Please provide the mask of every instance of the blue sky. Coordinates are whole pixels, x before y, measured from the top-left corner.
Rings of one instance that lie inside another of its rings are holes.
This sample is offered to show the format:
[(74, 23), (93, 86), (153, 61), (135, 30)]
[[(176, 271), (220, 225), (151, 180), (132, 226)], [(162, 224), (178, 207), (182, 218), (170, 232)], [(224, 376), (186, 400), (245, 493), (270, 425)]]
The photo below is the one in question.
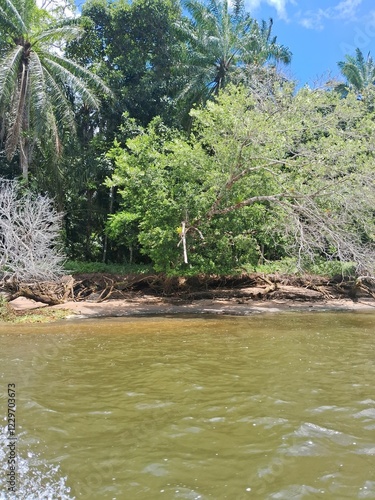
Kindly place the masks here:
[(340, 72), (337, 66), (337, 62), (345, 59), (345, 54), (355, 55), (355, 47), (360, 48), (366, 57), (369, 51), (375, 57), (375, 0), (245, 0), (246, 9), (257, 20), (268, 19), (272, 17), (274, 21), (273, 34), (277, 36), (278, 42), (289, 47), (293, 54), (292, 64), (284, 70), (286, 75), (298, 81), (300, 86), (307, 84), (312, 87), (319, 85), (331, 78), (340, 78)]

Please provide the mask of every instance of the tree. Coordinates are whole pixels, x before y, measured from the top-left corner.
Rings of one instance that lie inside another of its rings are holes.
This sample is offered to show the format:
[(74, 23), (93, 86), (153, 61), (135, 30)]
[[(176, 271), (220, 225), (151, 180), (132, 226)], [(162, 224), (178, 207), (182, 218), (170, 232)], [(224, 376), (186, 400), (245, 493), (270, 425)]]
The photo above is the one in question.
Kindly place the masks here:
[(8, 159), (12, 158), (18, 150), (20, 165), (24, 179), (27, 180), (34, 147), (46, 146), (60, 154), (62, 147), (62, 137), (65, 131), (71, 132), (75, 127), (74, 113), (71, 105), (72, 101), (79, 100), (91, 109), (98, 109), (100, 104), (98, 92), (109, 94), (109, 90), (99, 78), (78, 64), (66, 58), (61, 54), (60, 43), (78, 37), (81, 31), (76, 20), (58, 22), (44, 10), (38, 8), (35, 0), (0, 0), (0, 31), (2, 39), (0, 53), (0, 110), (1, 136)]
[(338, 94), (302, 89), (295, 96), (292, 88), (281, 90), (260, 107), (245, 89), (228, 88), (204, 109), (194, 110), (194, 128), (189, 138), (167, 128), (158, 119), (136, 138), (127, 141), (125, 150), (118, 145), (110, 153), (116, 164), (116, 170), (109, 184), (117, 187), (123, 199), (121, 209), (111, 219), (112, 236), (134, 235), (134, 224), (138, 225), (138, 241), (142, 252), (152, 259), (157, 269), (169, 272), (191, 268), (195, 272), (229, 272), (251, 262), (254, 266), (260, 258), (274, 259), (285, 255), (295, 257), (302, 268), (309, 261), (321, 258), (355, 262), (359, 271), (371, 272), (375, 261), (373, 204), (375, 180), (373, 147), (374, 117), (352, 93), (344, 101)]
[(136, 0), (131, 2), (92, 0), (83, 5), (82, 13), (86, 21), (84, 36), (78, 41), (68, 45), (68, 54), (82, 64), (88, 67), (96, 65), (98, 74), (108, 82), (116, 95), (116, 108), (110, 110), (110, 119), (116, 127), (120, 125), (122, 113), (126, 111), (143, 125), (147, 125), (154, 116), (161, 115), (165, 121), (174, 116), (174, 105), (178, 84), (178, 78), (176, 74), (176, 65), (180, 58), (181, 44), (177, 37), (175, 24), (182, 14), (178, 0)]
[(61, 230), (62, 214), (56, 211), (51, 200), (45, 196), (33, 196), (30, 191), (23, 194), (17, 182), (0, 179), (0, 274), (3, 279), (10, 279), (18, 281), (34, 280), (52, 280), (63, 274), (63, 265), (64, 257), (59, 246), (59, 242)]
[(204, 2), (197, 0), (185, 0), (184, 5), (189, 14), (189, 18), (182, 20), (180, 24), (181, 33), (186, 42), (186, 51), (183, 63), (183, 71), (186, 76), (186, 84), (182, 95), (190, 95), (190, 102), (205, 102), (210, 96), (215, 95), (231, 81), (235, 78), (238, 83), (238, 72), (244, 80), (248, 71), (261, 67), (269, 61), (280, 61), (286, 64), (291, 62), (291, 53), (289, 49), (277, 43), (277, 38), (271, 35), (273, 23), (272, 18), (267, 24), (264, 20), (260, 24), (245, 12), (243, 2), (236, 1), (231, 11), (228, 0), (208, 0)]
[(132, 134), (131, 128), (133, 119), (145, 127), (155, 115), (160, 115), (168, 124), (175, 123), (177, 114), (176, 97), (178, 90), (178, 79), (175, 75), (181, 44), (176, 35), (175, 23), (181, 13), (179, 0), (137, 0), (130, 2), (98, 0), (90, 0), (83, 5), (81, 22), (84, 26), (84, 31), (80, 39), (67, 44), (67, 56), (96, 74), (110, 86), (115, 96), (113, 100), (104, 102), (99, 113), (93, 113), (86, 107), (76, 107), (77, 140), (74, 146), (65, 148), (67, 153), (60, 167), (62, 189), (65, 195), (64, 205), (68, 251), (71, 258), (81, 258), (85, 260), (122, 259), (124, 251), (127, 256), (129, 245), (118, 251), (116, 245), (106, 247), (105, 221), (112, 205), (117, 206), (117, 196), (110, 197), (110, 190), (103, 185), (103, 181), (114, 172), (112, 163), (104, 157), (106, 151), (112, 147), (114, 138), (118, 136), (123, 141)]
[(347, 85), (339, 85), (339, 90), (345, 90), (352, 89), (359, 93), (363, 92), (367, 88), (374, 85), (375, 81), (375, 66), (374, 61), (369, 52), (366, 59), (361, 50), (357, 48), (355, 57), (348, 55), (345, 56), (345, 61), (337, 62), (343, 76), (347, 79)]

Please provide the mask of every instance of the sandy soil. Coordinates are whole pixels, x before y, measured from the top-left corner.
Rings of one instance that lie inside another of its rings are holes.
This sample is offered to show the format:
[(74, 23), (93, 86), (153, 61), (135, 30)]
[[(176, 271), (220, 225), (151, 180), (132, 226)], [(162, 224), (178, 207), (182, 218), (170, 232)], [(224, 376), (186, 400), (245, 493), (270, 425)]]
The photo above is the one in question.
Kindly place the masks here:
[[(279, 280), (277, 287), (272, 286), (270, 280), (258, 275), (243, 277), (233, 283), (226, 279), (223, 286), (222, 280), (210, 280), (190, 283), (184, 288), (179, 286), (168, 296), (163, 295), (163, 286), (156, 288), (149, 287), (144, 290), (117, 290), (121, 298), (115, 297), (100, 301), (108, 284), (109, 278), (102, 275), (87, 275), (76, 281), (80, 287), (83, 282), (85, 293), (88, 289), (91, 293), (83, 300), (71, 301), (52, 306), (22, 296), (8, 303), (17, 311), (21, 312), (43, 307), (50, 309), (62, 309), (71, 311), (76, 317), (111, 317), (157, 315), (194, 314), (249, 315), (259, 313), (275, 313), (289, 311), (375, 311), (375, 291), (359, 289), (352, 299), (350, 293), (352, 288), (345, 290), (342, 285), (338, 286), (334, 283), (326, 283), (320, 278), (315, 282), (311, 279)], [(137, 279), (142, 284), (143, 277)], [(76, 289), (76, 296), (80, 297)]]
[(330, 299), (323, 301), (300, 301), (287, 299), (283, 300), (249, 300), (239, 301), (235, 299), (213, 299), (197, 300), (189, 302), (176, 300), (170, 301), (158, 298), (145, 296), (140, 298), (128, 300), (123, 299), (100, 302), (70, 302), (50, 307), (54, 309), (67, 309), (79, 317), (113, 317), (157, 315), (196, 314), (232, 315), (243, 316), (260, 313), (276, 313), (290, 311), (375, 311), (375, 300), (363, 298), (355, 302), (349, 299)]

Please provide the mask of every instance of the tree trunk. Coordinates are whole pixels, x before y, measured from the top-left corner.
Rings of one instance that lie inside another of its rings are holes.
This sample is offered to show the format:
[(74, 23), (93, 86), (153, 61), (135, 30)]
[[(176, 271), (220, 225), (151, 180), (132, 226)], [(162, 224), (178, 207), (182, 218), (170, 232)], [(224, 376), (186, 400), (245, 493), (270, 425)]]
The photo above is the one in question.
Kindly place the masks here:
[(26, 183), (27, 185), (28, 181), (29, 164), (28, 143), (27, 138), (23, 137), (20, 137), (19, 143), (19, 147), (20, 151), (19, 150), (20, 160), (20, 165), (23, 179)]
[[(103, 256), (102, 261), (103, 263), (107, 263), (107, 259), (108, 241), (108, 236), (106, 232), (105, 231), (103, 250)], [(114, 194), (114, 190), (113, 186), (110, 187), (109, 196), (109, 214), (112, 214), (113, 212)]]
[(20, 131), (19, 142), (20, 168), (21, 166), (22, 174), (23, 178), (26, 184), (28, 183), (28, 177), (30, 161), (30, 154), (31, 152), (29, 142), (27, 135), (29, 131), (30, 121), (30, 102), (28, 94), (29, 76), (28, 69), (28, 65), (24, 64), (22, 83), (21, 90), (22, 97), (23, 103), (23, 110), (21, 107), (20, 112), (23, 113), (22, 120), (22, 126)]

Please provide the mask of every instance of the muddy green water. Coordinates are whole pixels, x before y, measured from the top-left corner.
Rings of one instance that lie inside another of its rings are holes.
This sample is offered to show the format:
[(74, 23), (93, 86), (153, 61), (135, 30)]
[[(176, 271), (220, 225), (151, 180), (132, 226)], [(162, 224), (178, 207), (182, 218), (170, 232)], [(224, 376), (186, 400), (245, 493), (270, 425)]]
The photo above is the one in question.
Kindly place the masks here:
[[(0, 498), (33, 499), (234, 499), (375, 499), (375, 313), (318, 313), (286, 314), (245, 317), (141, 318), (72, 322), (38, 326), (0, 327), (0, 431)], [(7, 448), (7, 383), (16, 383), (17, 463), (17, 495), (6, 494)]]

